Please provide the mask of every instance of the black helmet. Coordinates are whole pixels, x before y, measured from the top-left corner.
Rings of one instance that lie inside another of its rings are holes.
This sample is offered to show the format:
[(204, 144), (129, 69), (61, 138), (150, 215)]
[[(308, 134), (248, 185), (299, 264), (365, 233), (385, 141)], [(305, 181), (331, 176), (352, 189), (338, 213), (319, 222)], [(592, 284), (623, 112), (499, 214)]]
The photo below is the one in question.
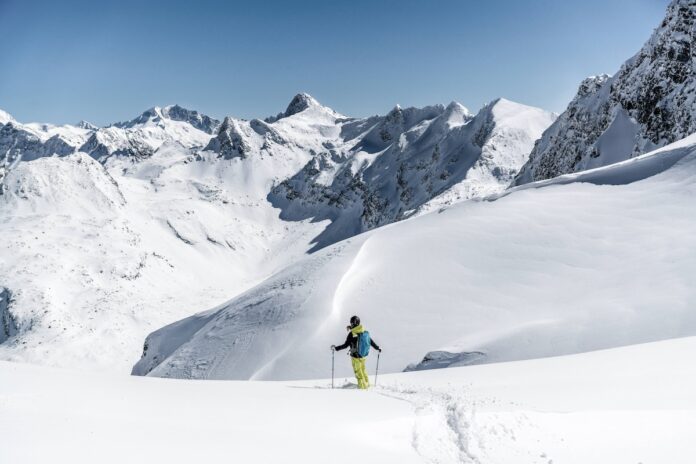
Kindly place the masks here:
[(358, 326), (359, 324), (360, 326), (360, 318), (356, 315), (355, 315), (350, 318), (350, 324), (353, 328)]

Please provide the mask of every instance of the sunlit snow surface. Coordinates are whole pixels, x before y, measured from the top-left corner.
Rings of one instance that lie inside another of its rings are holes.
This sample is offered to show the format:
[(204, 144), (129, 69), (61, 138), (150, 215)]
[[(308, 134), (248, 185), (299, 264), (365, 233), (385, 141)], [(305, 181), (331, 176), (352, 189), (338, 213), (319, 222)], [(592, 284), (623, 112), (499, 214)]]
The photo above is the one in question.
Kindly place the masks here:
[[(133, 373), (188, 378), (247, 379), (290, 379), (313, 378), (323, 375), (329, 346), (344, 340), (344, 324), (352, 314), (359, 314), (375, 340), (390, 354), (383, 359), (383, 370), (395, 373), (421, 361), (428, 352), (483, 353), (474, 362), (494, 362), (567, 354), (696, 334), (696, 289), (693, 278), (696, 267), (696, 135), (657, 151), (617, 165), (527, 186), (488, 201), (469, 201), (442, 211), (388, 226), (347, 240), (296, 263), (223, 306), (159, 330), (148, 338), (146, 354)], [(349, 376), (349, 366), (346, 362), (338, 364), (338, 373)]]
[[(489, 463), (504, 464), (561, 463), (574, 464), (603, 463), (620, 464), (651, 463), (690, 464), (696, 452), (693, 431), (696, 427), (696, 365), (693, 361), (696, 339), (692, 337), (569, 356), (379, 376), (377, 388), (366, 391), (355, 390), (354, 379), (336, 379), (337, 390), (330, 390), (330, 358), (327, 351), (320, 361), (323, 380), (296, 382), (196, 382), (67, 371), (0, 361), (0, 462), (16, 464), (54, 463), (225, 462), (355, 463), (358, 455), (361, 463)], [(372, 380), (375, 366), (373, 357), (367, 362)], [(397, 353), (383, 352), (382, 362)], [(342, 357), (336, 363), (349, 364)]]

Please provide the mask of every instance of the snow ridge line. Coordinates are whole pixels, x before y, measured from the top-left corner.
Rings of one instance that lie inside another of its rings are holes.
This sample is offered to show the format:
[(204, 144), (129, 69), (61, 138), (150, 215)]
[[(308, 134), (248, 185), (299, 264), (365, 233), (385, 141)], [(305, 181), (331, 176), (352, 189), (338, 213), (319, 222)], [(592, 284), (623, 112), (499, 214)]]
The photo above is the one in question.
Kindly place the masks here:
[[(333, 291), (331, 310), (322, 323), (318, 325), (317, 329), (312, 333), (312, 338), (320, 335), (330, 326), (335, 325), (341, 313), (340, 309), (342, 306), (340, 295), (345, 285), (346, 280), (355, 273), (366, 245), (370, 238), (368, 236), (363, 242), (347, 266), (345, 271), (341, 275)], [(339, 254), (343, 253), (347, 245), (351, 243), (353, 239), (350, 239), (334, 253)]]
[(384, 396), (409, 402), (413, 405), (416, 416), (413, 433), (412, 444), (417, 453), (429, 463), (438, 464), (482, 464), (477, 452), (480, 447), (474, 431), (475, 425), (475, 408), (461, 395), (457, 396), (450, 392), (431, 389), (421, 390), (388, 386), (390, 387), (379, 387), (378, 393)]

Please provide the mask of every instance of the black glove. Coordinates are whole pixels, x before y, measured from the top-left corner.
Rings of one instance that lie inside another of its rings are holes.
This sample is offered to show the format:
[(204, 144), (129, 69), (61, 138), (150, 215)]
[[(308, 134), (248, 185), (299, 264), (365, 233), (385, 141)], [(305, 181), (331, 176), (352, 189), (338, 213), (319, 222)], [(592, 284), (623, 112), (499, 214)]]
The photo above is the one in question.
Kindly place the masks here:
[(381, 348), (380, 348), (378, 348), (378, 352), (380, 352), (381, 354), (382, 350)]
[(330, 347), (332, 351), (335, 351), (335, 347), (336, 349), (335, 345), (331, 345), (331, 347)]

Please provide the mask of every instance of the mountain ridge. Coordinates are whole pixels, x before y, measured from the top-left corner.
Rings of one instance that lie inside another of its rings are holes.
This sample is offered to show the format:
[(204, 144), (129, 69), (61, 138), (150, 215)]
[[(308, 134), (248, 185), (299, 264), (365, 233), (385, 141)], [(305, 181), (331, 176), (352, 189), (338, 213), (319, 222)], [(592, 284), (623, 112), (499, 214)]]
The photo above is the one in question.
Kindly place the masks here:
[[(200, 113), (173, 105), (151, 108), (132, 120), (100, 128), (12, 122), (0, 126), (0, 213), (8, 219), (0, 224), (0, 233), (7, 239), (0, 243), (0, 284), (12, 296), (3, 313), (11, 316), (13, 335), (0, 344), (0, 358), (71, 367), (114, 368), (129, 371), (147, 333), (191, 313), (217, 305), (301, 258), (335, 241), (406, 217), (432, 195), (457, 186), (483, 149), (472, 146), (468, 126), (475, 118), (461, 104), (434, 105), (423, 108), (395, 108), (386, 115), (355, 119), (339, 114), (305, 94), (297, 94), (279, 119), (272, 122), (227, 117), (218, 124)], [(542, 129), (512, 131), (506, 140), (517, 154), (518, 167)], [(294, 198), (282, 186), (287, 180), (310, 187)], [(481, 170), (491, 174), (505, 156), (495, 156)], [(497, 191), (505, 185), (492, 173), (490, 188)], [(539, 122), (550, 124), (550, 114), (536, 109)], [(482, 192), (465, 192), (460, 200)]]

